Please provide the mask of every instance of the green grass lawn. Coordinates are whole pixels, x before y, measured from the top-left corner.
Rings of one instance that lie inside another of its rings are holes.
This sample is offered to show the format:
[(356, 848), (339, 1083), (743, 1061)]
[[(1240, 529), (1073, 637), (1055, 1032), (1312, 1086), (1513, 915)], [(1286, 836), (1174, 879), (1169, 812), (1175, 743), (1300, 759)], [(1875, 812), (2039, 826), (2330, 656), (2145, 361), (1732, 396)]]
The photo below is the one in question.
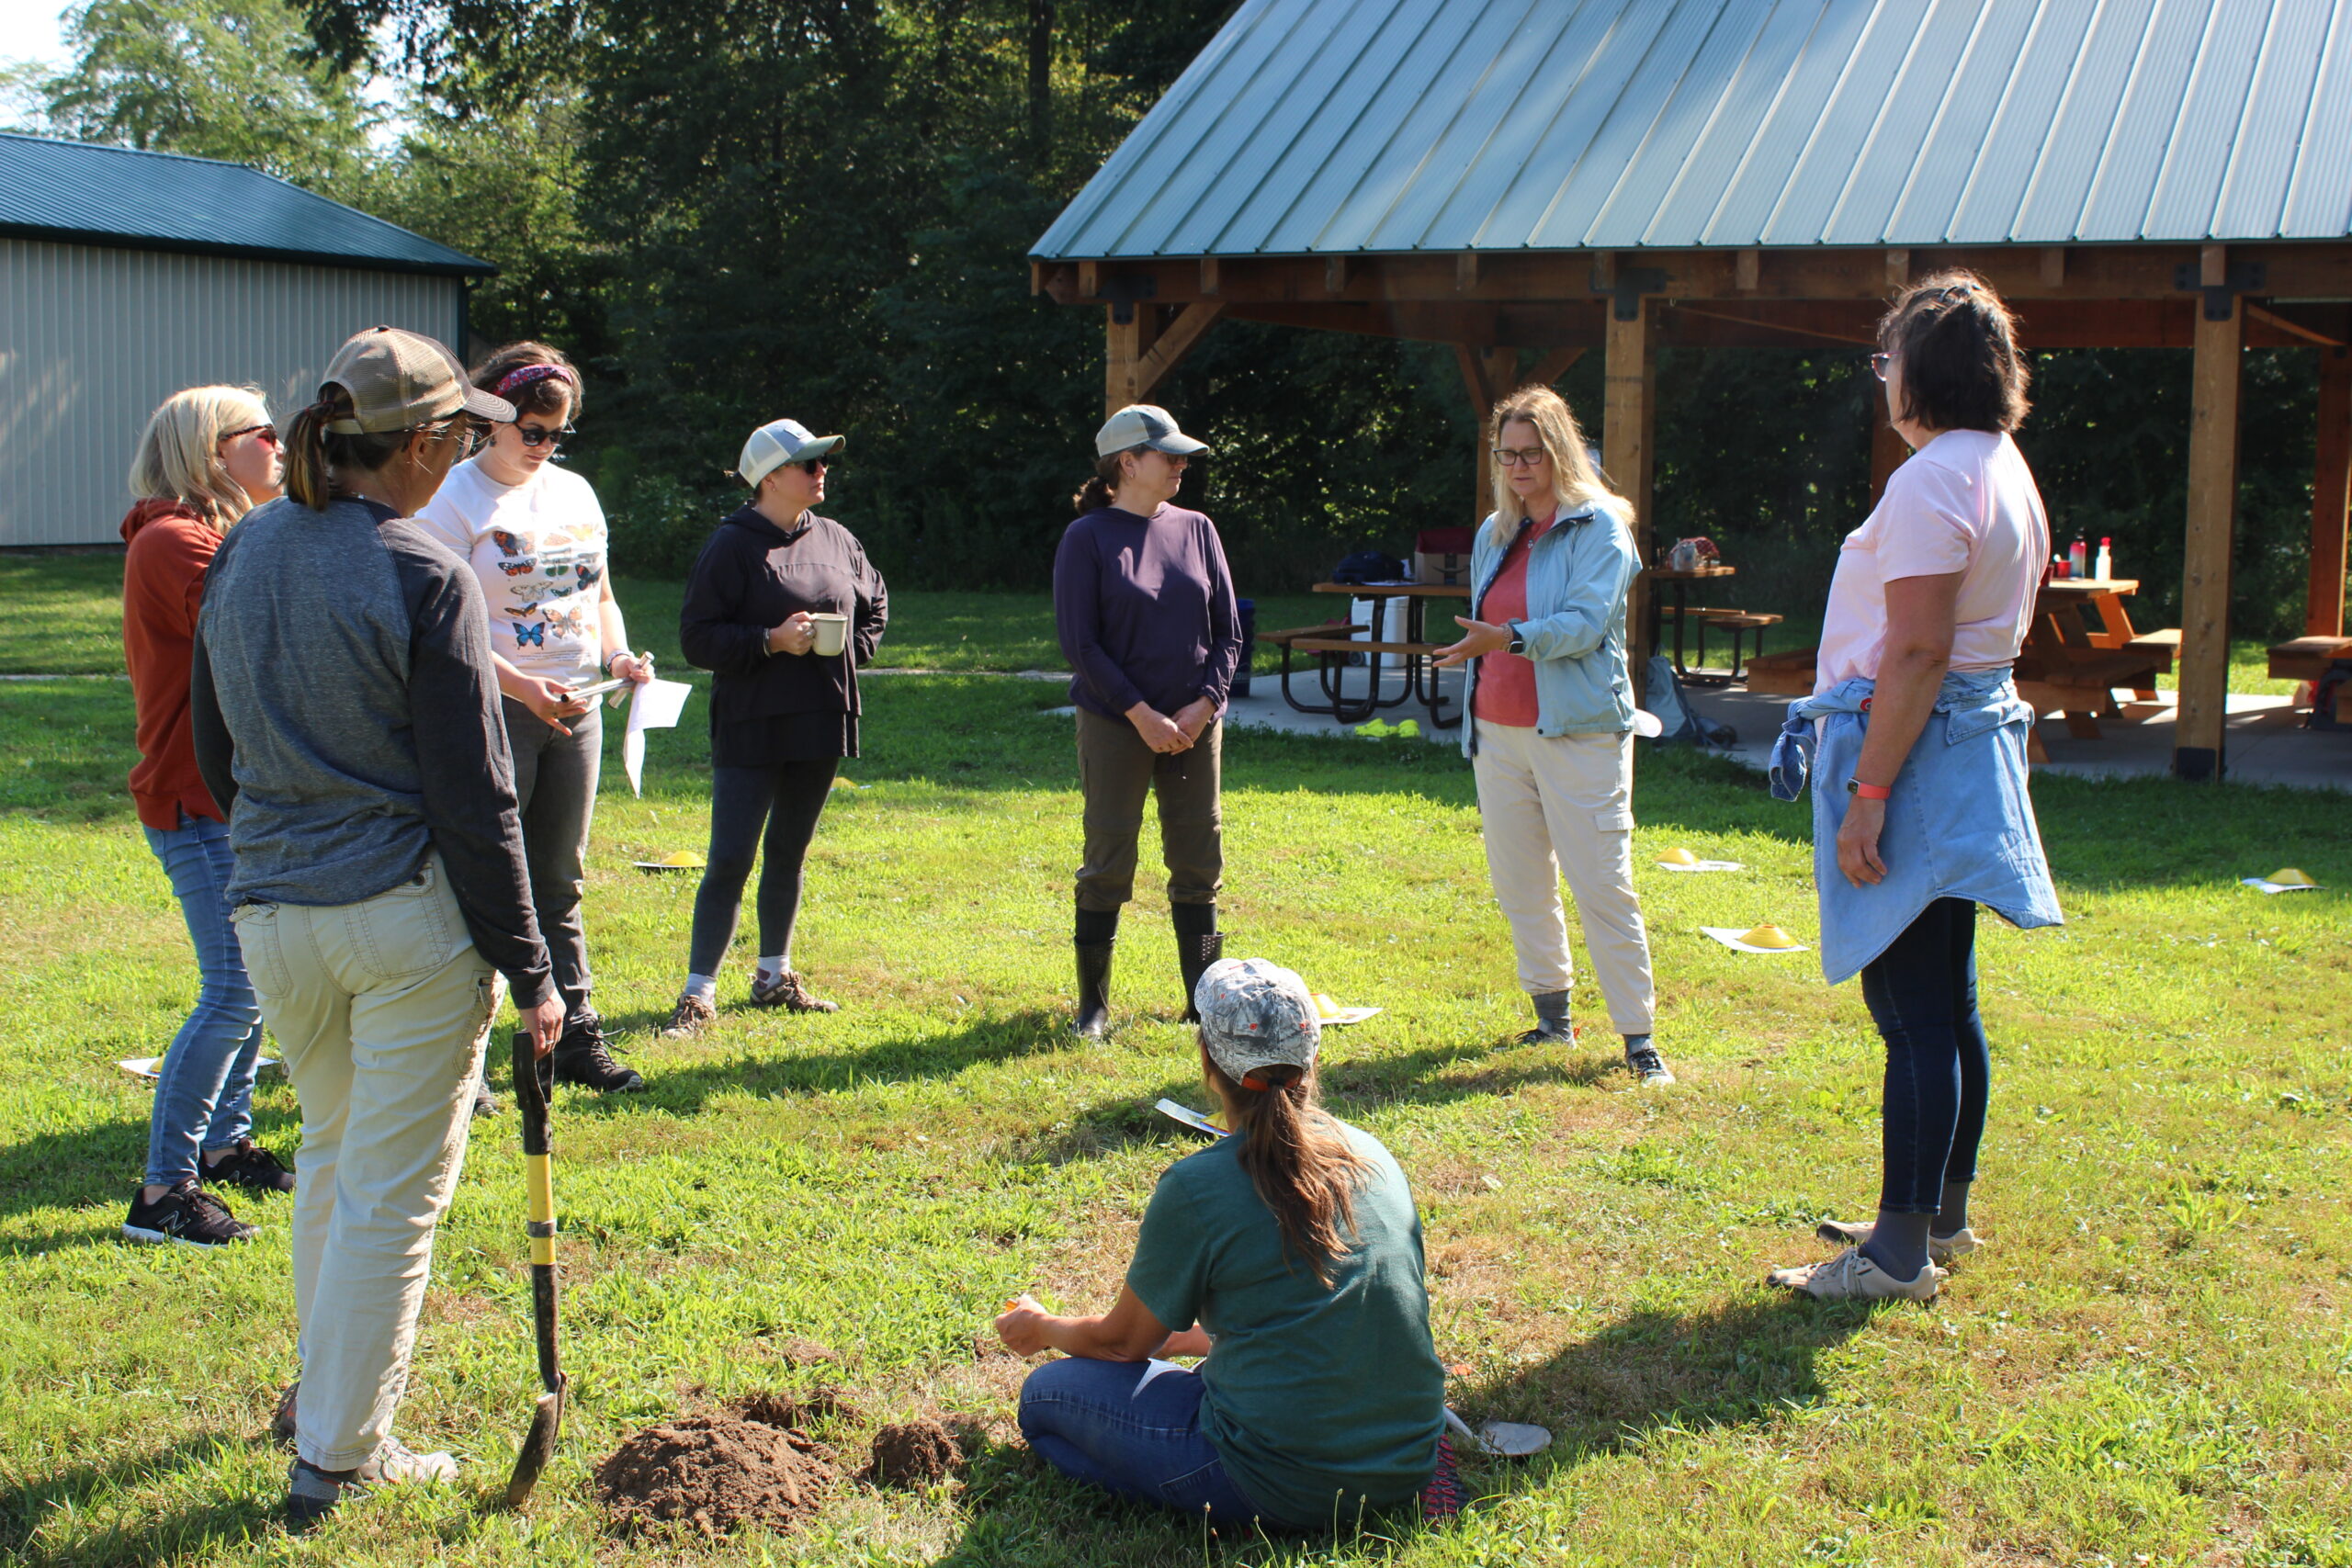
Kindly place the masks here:
[[(1009, 1427), (1023, 1363), (994, 1348), (989, 1316), (1019, 1289), (1075, 1310), (1108, 1303), (1156, 1174), (1194, 1144), (1148, 1107), (1161, 1094), (1202, 1104), (1161, 897), (1138, 900), (1119, 953), (1119, 1030), (1099, 1049), (1069, 1041), (1068, 907), (1079, 815), (1071, 741), (1053, 685), (954, 674), (872, 681), (865, 739), (817, 840), (797, 957), (841, 1013), (781, 1019), (743, 1008), (751, 946), (731, 959), (720, 1025), (696, 1043), (653, 1043), (682, 972), (693, 881), (638, 874), (627, 863), (705, 839), (705, 708), (655, 741), (643, 800), (608, 768), (587, 896), (601, 1005), (651, 1092), (606, 1101), (565, 1089), (554, 1112), (572, 1401), (561, 1452), (526, 1517), (492, 1510), (532, 1401), (522, 1172), (512, 1112), (481, 1125), (438, 1248), (401, 1434), (469, 1461), (459, 1484), (356, 1504), (306, 1541), (278, 1529), (285, 1461), (264, 1435), (276, 1390), (295, 1373), (283, 1199), (238, 1201), (262, 1238), (225, 1257), (128, 1247), (116, 1232), (143, 1148), (150, 1094), (113, 1066), (166, 1043), (195, 989), (185, 928), (120, 794), (131, 716), (119, 682), (0, 685), (0, 976), (14, 1017), (0, 1055), (0, 1558), (28, 1564), (930, 1563), (1174, 1568), (1209, 1563), (2352, 1564), (2352, 1246), (2345, 1166), (2352, 1123), (2352, 961), (2342, 798), (2235, 785), (2037, 779), (2035, 794), (2070, 925), (2025, 935), (1986, 921), (1980, 957), (1997, 1070), (1977, 1220), (1987, 1241), (1934, 1306), (1867, 1310), (1786, 1300), (1760, 1284), (1768, 1266), (1821, 1256), (1815, 1219), (1866, 1213), (1874, 1194), (1878, 1048), (1855, 987), (1825, 988), (1810, 959), (1735, 955), (1696, 928), (1770, 920), (1813, 935), (1807, 818), (1727, 762), (1643, 755), (1636, 842), (1676, 1089), (1630, 1091), (1592, 999), (1578, 992), (1582, 1046), (1526, 1049), (1507, 936), (1487, 892), (1468, 773), (1443, 747), (1240, 734), (1227, 743), (1228, 952), (1272, 956), (1379, 1018), (1329, 1037), (1326, 1082), (1338, 1111), (1385, 1139), (1412, 1178), (1426, 1227), (1435, 1332), (1459, 1409), (1548, 1425), (1556, 1442), (1536, 1461), (1473, 1467), (1485, 1504), (1451, 1529), (1393, 1524), (1335, 1542), (1234, 1543), (1089, 1495), (1045, 1471)], [(808, 1533), (709, 1541), (616, 1533), (594, 1501), (590, 1467), (637, 1427), (739, 1392), (839, 1383), (863, 1410), (820, 1432), (854, 1467), (873, 1426), (922, 1412), (983, 1422), (990, 1437), (965, 1481), (917, 1495), (842, 1485)], [(1022, 668), (1042, 628), (966, 604), (932, 616), (923, 647)], [(283, 1152), (300, 1138), (292, 1092), (272, 1079), (259, 1097), (259, 1137)], [(1740, 876), (1676, 876), (1648, 869), (1669, 845), (1747, 863)], [(2296, 863), (2331, 890), (2264, 898), (2236, 877)], [(1012, 652), (977, 639), (1006, 621)]]

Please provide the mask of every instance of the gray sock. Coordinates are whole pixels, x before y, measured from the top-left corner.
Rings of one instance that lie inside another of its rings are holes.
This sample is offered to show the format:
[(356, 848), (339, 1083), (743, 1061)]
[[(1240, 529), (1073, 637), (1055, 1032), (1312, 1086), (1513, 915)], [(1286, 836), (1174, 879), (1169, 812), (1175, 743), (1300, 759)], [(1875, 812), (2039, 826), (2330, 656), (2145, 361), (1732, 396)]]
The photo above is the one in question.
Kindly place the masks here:
[(1871, 1238), (1862, 1249), (1871, 1261), (1894, 1279), (1907, 1281), (1916, 1278), (1928, 1264), (1928, 1237), (1934, 1216), (1923, 1213), (1900, 1213), (1879, 1210)]
[(1531, 998), (1540, 1032), (1566, 1039), (1572, 1032), (1570, 1018), (1570, 991), (1562, 990), (1531, 995)]
[(1946, 1182), (1942, 1189), (1940, 1211), (1931, 1223), (1931, 1234), (1939, 1237), (1949, 1237), (1968, 1227), (1968, 1201), (1971, 1183), (1966, 1182)]

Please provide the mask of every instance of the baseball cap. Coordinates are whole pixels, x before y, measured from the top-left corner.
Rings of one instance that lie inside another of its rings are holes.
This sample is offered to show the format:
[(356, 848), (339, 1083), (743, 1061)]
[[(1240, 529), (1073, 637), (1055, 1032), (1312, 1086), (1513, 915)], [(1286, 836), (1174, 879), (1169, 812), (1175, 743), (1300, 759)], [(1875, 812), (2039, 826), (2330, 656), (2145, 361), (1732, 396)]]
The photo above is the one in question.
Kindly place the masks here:
[(1119, 409), (1097, 432), (1098, 455), (1104, 457), (1145, 445), (1165, 453), (1188, 456), (1209, 450), (1205, 444), (1183, 434), (1168, 411), (1154, 405), (1134, 404)]
[(1299, 975), (1262, 958), (1217, 961), (1204, 972), (1195, 988), (1194, 1001), (1209, 1055), (1227, 1077), (1239, 1082), (1265, 1066), (1290, 1065), (1304, 1070), (1314, 1063), (1322, 1027), (1310, 995)]
[(827, 456), (845, 447), (845, 435), (817, 436), (797, 422), (787, 418), (775, 420), (756, 429), (745, 442), (736, 471), (744, 481), (755, 489), (767, 475), (785, 465)]
[(333, 420), (324, 428), (337, 434), (380, 434), (411, 429), (465, 412), (496, 423), (514, 423), (517, 413), (511, 402), (471, 386), (461, 365), (447, 347), (433, 338), (386, 325), (356, 333), (339, 349), (323, 374), (322, 387), (340, 387), (351, 396), (354, 417)]

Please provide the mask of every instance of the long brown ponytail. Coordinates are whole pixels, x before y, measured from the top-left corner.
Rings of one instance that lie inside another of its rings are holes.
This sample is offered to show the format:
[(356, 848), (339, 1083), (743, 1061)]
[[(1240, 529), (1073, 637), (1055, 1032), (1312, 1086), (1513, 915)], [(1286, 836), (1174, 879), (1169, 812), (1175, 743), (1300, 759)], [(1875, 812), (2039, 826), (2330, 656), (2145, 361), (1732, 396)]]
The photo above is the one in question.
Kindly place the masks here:
[(1132, 453), (1146, 450), (1142, 446), (1099, 457), (1094, 474), (1073, 498), (1076, 515), (1113, 506), (1116, 488), (1123, 476), (1123, 460)]
[(329, 423), (353, 417), (353, 401), (345, 389), (332, 383), (322, 389), (322, 399), (298, 411), (285, 435), (285, 490), (289, 498), (314, 511), (324, 511), (334, 495), (334, 476), (336, 469), (379, 470), (403, 448), (413, 432), (406, 430), (380, 433), (350, 434), (329, 432)]
[(1304, 1258), (1326, 1290), (1332, 1286), (1330, 1265), (1348, 1251), (1347, 1231), (1353, 1227), (1353, 1195), (1373, 1171), (1320, 1104), (1314, 1071), (1286, 1065), (1260, 1066), (1250, 1077), (1268, 1085), (1262, 1090), (1236, 1083), (1204, 1055), (1206, 1073), (1234, 1108), (1239, 1162), (1278, 1224), (1285, 1252)]

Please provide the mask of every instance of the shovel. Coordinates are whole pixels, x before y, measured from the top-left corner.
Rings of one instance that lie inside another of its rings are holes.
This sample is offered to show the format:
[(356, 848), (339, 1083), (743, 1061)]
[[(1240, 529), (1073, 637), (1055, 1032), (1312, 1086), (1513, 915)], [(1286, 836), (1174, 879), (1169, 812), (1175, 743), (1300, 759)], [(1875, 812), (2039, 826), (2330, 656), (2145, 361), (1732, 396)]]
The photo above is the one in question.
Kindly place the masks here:
[(553, 1454), (562, 1420), (566, 1382), (559, 1363), (557, 1335), (558, 1282), (555, 1258), (556, 1222), (548, 1131), (548, 1083), (541, 1076), (529, 1032), (518, 1031), (513, 1038), (514, 1078), (526, 1156), (532, 1268), (534, 1330), (541, 1390), (506, 1489), (505, 1501), (510, 1509), (523, 1506)]

